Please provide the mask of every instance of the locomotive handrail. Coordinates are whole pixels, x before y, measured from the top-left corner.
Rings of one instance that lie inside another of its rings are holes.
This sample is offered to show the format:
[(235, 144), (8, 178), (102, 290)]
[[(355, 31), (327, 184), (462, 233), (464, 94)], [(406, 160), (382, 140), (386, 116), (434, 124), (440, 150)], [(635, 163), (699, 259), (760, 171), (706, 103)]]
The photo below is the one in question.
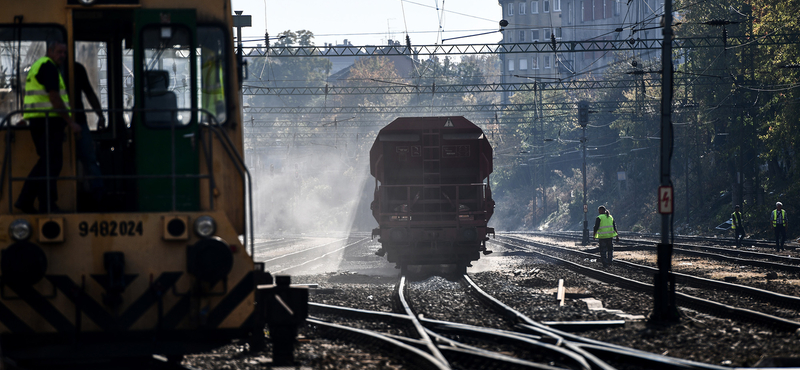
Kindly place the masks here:
[[(249, 240), (250, 242), (251, 256), (255, 257), (254, 250), (254, 237), (252, 191), (252, 177), (243, 159), (235, 149), (226, 131), (219, 129), (219, 122), (217, 122), (215, 116), (205, 109), (200, 109), (199, 112), (208, 113), (209, 117), (218, 124), (214, 125), (207, 123), (200, 124), (205, 127), (220, 138), (220, 142), (230, 158), (234, 160), (234, 164), (242, 177), (246, 204), (244, 208), (248, 209), (249, 216), (245, 213), (245, 230), (243, 243), (246, 247), (248, 239), (247, 235), (249, 230), (250, 236)], [(247, 225), (249, 222), (249, 228)]]
[[(16, 181), (23, 181), (29, 179), (42, 180), (57, 180), (101, 179), (116, 180), (139, 179), (172, 179), (171, 191), (172, 201), (172, 210), (175, 211), (177, 207), (177, 190), (176, 179), (195, 179), (211, 178), (211, 173), (206, 175), (196, 174), (175, 174), (176, 163), (175, 142), (175, 130), (177, 125), (170, 125), (171, 137), (171, 174), (163, 175), (111, 175), (89, 176), (58, 176), (54, 178), (50, 176), (48, 170), (46, 176), (40, 177), (9, 177), (9, 213), (13, 212), (13, 192), (10, 183)], [(131, 113), (165, 111), (175, 112), (180, 111), (193, 111), (189, 108), (174, 109), (140, 108), (135, 109), (104, 109), (101, 111), (110, 113), (114, 112)], [(5, 128), (12, 129), (23, 129), (30, 126), (16, 127), (9, 124), (10, 117), (23, 114), (26, 110), (15, 110), (7, 114), (0, 123), (0, 130)], [(10, 160), (11, 154), (10, 135), (7, 135), (4, 164)], [(94, 112), (94, 109), (71, 109), (72, 112)], [(6, 168), (4, 165), (3, 170), (3, 175), (0, 179), (5, 185), (5, 172)], [(44, 157), (49, 168), (49, 154)], [(51, 112), (46, 112), (48, 119)], [(49, 181), (47, 181), (47, 185), (49, 188)], [(49, 189), (47, 193), (49, 195)]]
[[(45, 160), (46, 168), (44, 177), (31, 177), (31, 179), (38, 179), (45, 180), (46, 184), (46, 192), (48, 199), (47, 206), (49, 212), (50, 204), (49, 198), (50, 196), (50, 182), (51, 176), (49, 175), (50, 171), (50, 157), (49, 152), (50, 146), (45, 144)], [(5, 174), (7, 166), (10, 162), (11, 154), (11, 136), (9, 133), (6, 137), (6, 143), (2, 171), (4, 172), (0, 176), (0, 191), (5, 182)], [(8, 122), (8, 129), (13, 129), (9, 122), (12, 116), (24, 114), (25, 110), (15, 110), (7, 114), (0, 123), (0, 130), (6, 127)], [(10, 183), (16, 180), (24, 180), (28, 177), (18, 178), (9, 175), (9, 213), (13, 213), (13, 191)], [(50, 119), (51, 114), (56, 114), (64, 111), (44, 111), (46, 122)], [(45, 140), (49, 140), (49, 124), (45, 124)], [(38, 109), (27, 111), (42, 111)]]
[[(381, 219), (380, 223), (411, 225), (422, 225), (435, 223), (443, 225), (455, 223), (459, 227), (464, 224), (469, 225), (483, 220), (476, 220), (469, 216), (486, 216), (488, 212), (483, 205), (487, 202), (485, 190), (490, 186), (486, 183), (446, 184), (413, 184), (379, 185), (379, 192), (383, 194), (376, 216)], [(445, 193), (434, 199), (425, 199), (419, 196), (424, 189), (449, 189), (455, 189), (454, 197), (448, 197)], [(385, 192), (390, 189), (407, 189), (404, 196), (389, 198)], [(451, 205), (453, 209), (425, 209), (424, 205)], [(476, 194), (464, 197), (461, 188), (478, 188)], [(393, 207), (406, 205), (405, 209), (397, 210)], [(417, 205), (423, 205), (423, 209), (413, 209)], [(475, 208), (461, 209), (462, 205)], [(461, 219), (465, 216), (470, 219)], [(413, 189), (419, 190), (414, 193)]]
[[(171, 137), (171, 162), (172, 168), (170, 174), (126, 175), (104, 175), (96, 176), (92, 175), (72, 176), (59, 176), (54, 178), (58, 180), (69, 180), (73, 181), (83, 179), (127, 180), (142, 179), (172, 179), (171, 193), (172, 199), (172, 210), (176, 210), (176, 197), (177, 191), (176, 180), (183, 179), (208, 179), (212, 184), (209, 188), (209, 198), (213, 202), (213, 170), (209, 167), (208, 174), (175, 174), (176, 155), (175, 150), (175, 130), (184, 126), (170, 125)], [(6, 181), (6, 174), (12, 157), (11, 142), (11, 135), (6, 135), (6, 147), (4, 153), (2, 172), (0, 176), (0, 193), (7, 182), (11, 182), (29, 179), (46, 180), (54, 179), (48, 175), (41, 177), (16, 177), (10, 176)], [(30, 126), (15, 126), (11, 124), (12, 118), (23, 114), (25, 110), (16, 110), (8, 113), (0, 121), (0, 130), (8, 129), (9, 131), (28, 128)], [(153, 111), (193, 111), (189, 108), (177, 109), (140, 109), (104, 109), (103, 112), (112, 113), (134, 113)], [(9, 213), (13, 212), (13, 192), (9, 183), (9, 202), (8, 209)], [(201, 109), (194, 112), (205, 112), (207, 116), (216, 121), (213, 115)], [(95, 112), (90, 109), (77, 110), (73, 109), (73, 111)], [(198, 127), (211, 126), (204, 123), (198, 123)], [(45, 157), (49, 167), (49, 156)], [(234, 163), (238, 160), (234, 157)], [(213, 203), (208, 204), (213, 207)], [(241, 158), (237, 159), (241, 162)]]
[[(242, 178), (245, 197), (245, 208), (249, 209), (249, 214), (244, 214), (245, 223), (244, 244), (247, 245), (249, 233), (251, 256), (254, 251), (254, 235), (252, 197), (252, 177), (241, 155), (235, 150), (232, 142), (226, 131), (219, 130), (220, 124), (212, 113), (204, 109), (197, 109), (198, 116), (206, 116), (211, 122), (198, 122), (198, 127), (205, 127), (217, 137)], [(172, 147), (173, 151), (171, 161), (173, 166), (171, 174), (161, 175), (105, 175), (95, 176), (91, 175), (75, 176), (60, 176), (55, 178), (59, 180), (100, 179), (119, 180), (150, 179), (172, 179), (173, 211), (175, 207), (176, 187), (175, 180), (182, 179), (207, 179), (212, 183), (209, 187), (209, 205), (213, 209), (213, 195), (214, 183), (212, 158), (213, 154), (209, 149), (203, 147), (206, 158), (208, 174), (204, 175), (196, 174), (175, 174), (174, 132), (177, 127), (176, 125), (170, 125)], [(11, 135), (6, 135), (6, 145), (0, 177), (0, 193), (6, 181), (5, 176), (11, 156)], [(11, 118), (23, 114), (25, 110), (15, 110), (5, 115), (0, 122), (0, 130), (7, 129), (25, 128), (11, 126)], [(132, 113), (152, 111), (192, 111), (185, 107), (184, 109), (105, 109), (102, 111), (108, 113), (117, 112), (128, 112)], [(9, 213), (13, 212), (13, 193), (9, 185)], [(10, 176), (8, 180), (10, 182), (28, 179), (28, 177), (14, 177)], [(30, 179), (50, 180), (50, 175), (42, 177), (31, 177)], [(76, 110), (71, 111), (95, 112), (90, 109)]]

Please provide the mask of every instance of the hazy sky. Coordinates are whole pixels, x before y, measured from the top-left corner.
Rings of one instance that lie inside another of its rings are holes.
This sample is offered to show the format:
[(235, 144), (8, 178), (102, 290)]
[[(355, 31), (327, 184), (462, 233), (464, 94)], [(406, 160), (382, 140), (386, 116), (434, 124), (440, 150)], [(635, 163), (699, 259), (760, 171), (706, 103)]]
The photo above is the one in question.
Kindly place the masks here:
[[(322, 0), (232, 0), (233, 11), (242, 10), (243, 14), (252, 16), (252, 27), (242, 29), (245, 46), (253, 46), (264, 41), (265, 26), (271, 37), (287, 30), (309, 30), (315, 34), (315, 45), (321, 46), (325, 43), (341, 43), (346, 38), (352, 45), (384, 45), (388, 39), (404, 41), (406, 32), (410, 35), (412, 45), (426, 45), (441, 44), (444, 38), (444, 44), (493, 44), (501, 40), (501, 33), (497, 32), (486, 35), (447, 40), (451, 38), (499, 30), (499, 22), (502, 17), (502, 10), (497, 0), (346, 0), (342, 1)], [(246, 42), (257, 38), (261, 41)]]

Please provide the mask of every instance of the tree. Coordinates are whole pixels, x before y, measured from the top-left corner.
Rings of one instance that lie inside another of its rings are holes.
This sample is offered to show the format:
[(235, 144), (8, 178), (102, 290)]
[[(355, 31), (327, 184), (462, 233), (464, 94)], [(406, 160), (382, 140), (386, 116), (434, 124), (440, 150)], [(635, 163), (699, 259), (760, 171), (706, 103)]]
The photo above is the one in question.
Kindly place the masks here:
[[(277, 57), (270, 57), (270, 50), (258, 50), (256, 56), (245, 57), (250, 74), (249, 78), (243, 84), (261, 87), (319, 87), (324, 86), (333, 64), (326, 58), (307, 57), (299, 58)], [(319, 97), (294, 95), (290, 96), (262, 96), (250, 98), (250, 106), (284, 106), (297, 107), (307, 105), (318, 104)], [(293, 46), (313, 46), (314, 33), (304, 30), (295, 32), (286, 30), (278, 35), (279, 39), (274, 46), (280, 47)]]

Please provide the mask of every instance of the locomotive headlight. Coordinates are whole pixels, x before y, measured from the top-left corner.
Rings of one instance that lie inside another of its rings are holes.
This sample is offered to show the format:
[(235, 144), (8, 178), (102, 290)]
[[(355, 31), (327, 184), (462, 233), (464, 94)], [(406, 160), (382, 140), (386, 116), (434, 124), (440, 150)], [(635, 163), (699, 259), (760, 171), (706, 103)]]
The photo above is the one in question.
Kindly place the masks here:
[(216, 231), (216, 223), (214, 219), (209, 216), (205, 215), (197, 218), (194, 223), (194, 228), (195, 232), (198, 236), (206, 238), (212, 236)]
[(23, 241), (29, 239), (32, 233), (32, 228), (30, 224), (27, 220), (23, 219), (17, 219), (10, 224), (9, 229), (9, 236), (16, 241)]

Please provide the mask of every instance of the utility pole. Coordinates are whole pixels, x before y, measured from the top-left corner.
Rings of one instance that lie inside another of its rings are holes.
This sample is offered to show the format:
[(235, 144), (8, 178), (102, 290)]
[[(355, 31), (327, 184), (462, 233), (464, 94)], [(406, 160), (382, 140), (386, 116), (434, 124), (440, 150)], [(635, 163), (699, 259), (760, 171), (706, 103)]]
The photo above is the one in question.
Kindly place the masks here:
[(251, 15), (242, 15), (243, 11), (234, 11), (235, 15), (232, 16), (233, 21), (233, 25), (237, 30), (237, 54), (236, 58), (237, 62), (237, 71), (239, 79), (239, 99), (240, 107), (244, 105), (243, 91), (241, 88), (245, 77), (243, 69), (245, 62), (243, 59), (243, 44), (241, 30), (242, 27), (251, 27)]
[(235, 15), (233, 15), (233, 26), (237, 28), (237, 52), (240, 57), (243, 56), (243, 46), (241, 30), (242, 27), (251, 27), (251, 15), (242, 15), (243, 11), (234, 11)]
[(671, 272), (673, 246), (670, 242), (672, 232), (671, 227), (674, 200), (671, 179), (671, 158), (673, 146), (673, 129), (671, 121), (671, 111), (673, 88), (672, 41), (673, 37), (672, 22), (672, 0), (664, 0), (664, 14), (662, 21), (664, 40), (662, 46), (662, 66), (661, 143), (660, 184), (658, 191), (658, 209), (662, 219), (661, 243), (657, 245), (657, 261), (658, 271), (654, 278), (654, 311), (652, 317), (653, 322), (666, 323), (678, 322), (679, 318), (675, 297), (675, 277)]
[(581, 139), (583, 156), (582, 176), (583, 178), (583, 211), (584, 215), (582, 245), (589, 245), (589, 240), (588, 221), (587, 214), (588, 210), (587, 199), (587, 177), (586, 154), (586, 127), (588, 124), (588, 102), (584, 101), (580, 101), (578, 104), (578, 121), (583, 130), (583, 135)]

